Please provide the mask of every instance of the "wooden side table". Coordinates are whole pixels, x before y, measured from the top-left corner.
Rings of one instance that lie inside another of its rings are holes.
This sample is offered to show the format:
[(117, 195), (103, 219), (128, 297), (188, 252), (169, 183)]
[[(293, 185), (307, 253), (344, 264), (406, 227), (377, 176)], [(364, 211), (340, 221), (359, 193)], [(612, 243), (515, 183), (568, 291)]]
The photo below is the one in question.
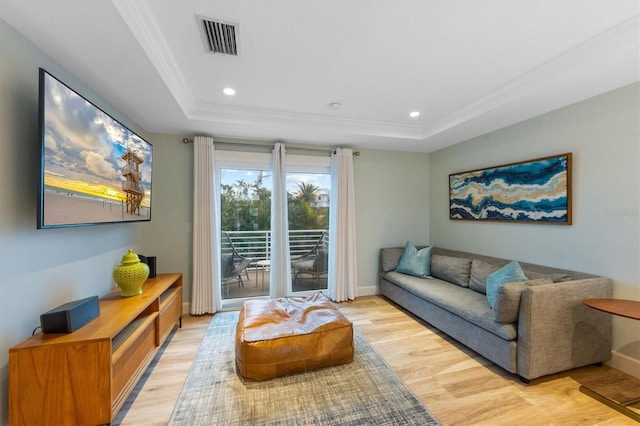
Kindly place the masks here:
[[(581, 385), (579, 389), (582, 392), (637, 421), (640, 422), (640, 396), (637, 396), (640, 389), (640, 379), (621, 373), (620, 378), (616, 378), (610, 383), (602, 383), (594, 384), (589, 386)], [(587, 306), (591, 308), (615, 315), (636, 320), (640, 320), (640, 301), (617, 299), (587, 299), (582, 302)]]
[(640, 301), (619, 299), (586, 299), (582, 302), (588, 306), (595, 309), (612, 314), (637, 320), (640, 320)]

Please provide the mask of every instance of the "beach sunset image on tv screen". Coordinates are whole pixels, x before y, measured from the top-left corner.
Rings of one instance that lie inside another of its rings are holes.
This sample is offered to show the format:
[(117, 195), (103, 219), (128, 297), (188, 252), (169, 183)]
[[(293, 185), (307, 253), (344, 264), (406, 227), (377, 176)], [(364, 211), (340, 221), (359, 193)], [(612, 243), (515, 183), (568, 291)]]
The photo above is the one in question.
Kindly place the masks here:
[(151, 202), (152, 145), (85, 99), (45, 71), (41, 69), (40, 84), (40, 122), (42, 142), (42, 174), (39, 216), (40, 228), (150, 220)]

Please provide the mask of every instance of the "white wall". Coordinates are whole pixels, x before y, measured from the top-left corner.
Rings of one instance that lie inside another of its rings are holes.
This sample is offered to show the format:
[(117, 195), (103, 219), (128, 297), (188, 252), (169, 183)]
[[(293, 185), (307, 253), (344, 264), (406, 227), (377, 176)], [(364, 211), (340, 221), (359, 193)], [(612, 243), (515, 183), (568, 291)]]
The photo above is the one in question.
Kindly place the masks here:
[(192, 245), (193, 189), (193, 144), (182, 144), (182, 136), (162, 134), (147, 134), (146, 138), (154, 145), (153, 161), (152, 216), (150, 226), (141, 229), (141, 254), (157, 257), (157, 273), (183, 272), (183, 302), (188, 303), (191, 297)]
[(429, 154), (388, 151), (361, 150), (361, 155), (354, 158), (354, 173), (356, 200), (357, 244), (359, 295), (375, 294), (377, 290), (377, 273), (379, 249), (383, 247), (403, 246), (409, 240), (417, 245), (429, 243)]
[(112, 271), (129, 247), (138, 248), (139, 230), (150, 224), (103, 225), (90, 227), (42, 230), (36, 230), (36, 217), (40, 152), (37, 132), (38, 90), (38, 67), (45, 68), (122, 122), (131, 126), (118, 112), (104, 102), (93, 92), (0, 20), (0, 119), (0, 264), (2, 291), (0, 298), (0, 424), (8, 423), (8, 350), (31, 335), (33, 329), (38, 326), (40, 314), (66, 302), (94, 295), (102, 296), (112, 289)]
[[(431, 243), (435, 245), (603, 275), (614, 279), (614, 297), (640, 300), (640, 223), (639, 84), (634, 84), (617, 90), (450, 147), (430, 154)], [(448, 216), (448, 174), (567, 152), (573, 152), (573, 226), (458, 221), (449, 221)], [(613, 349), (616, 353), (613, 362), (631, 361), (618, 367), (640, 377), (640, 338), (637, 321), (615, 317), (614, 322)]]

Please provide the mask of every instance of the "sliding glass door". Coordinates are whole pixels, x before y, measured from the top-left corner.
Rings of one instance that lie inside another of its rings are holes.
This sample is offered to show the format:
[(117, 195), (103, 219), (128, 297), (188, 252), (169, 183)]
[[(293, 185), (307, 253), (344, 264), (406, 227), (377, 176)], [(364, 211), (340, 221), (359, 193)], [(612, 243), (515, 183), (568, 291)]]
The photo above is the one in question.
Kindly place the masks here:
[[(254, 297), (265, 297), (270, 295), (270, 284), (269, 280), (271, 263), (270, 242), (272, 178), (271, 155), (263, 153), (217, 152), (217, 173), (219, 173), (220, 191), (221, 255), (219, 259), (222, 279), (220, 285), (223, 300), (241, 300)], [(327, 289), (328, 243), (330, 176), (329, 157), (287, 156), (287, 182), (288, 216), (292, 273), (291, 287), (287, 289), (287, 294)]]
[(330, 173), (305, 172), (303, 167), (292, 167), (301, 171), (287, 172), (288, 206), (288, 217), (292, 274), (292, 293), (327, 289), (328, 261), (330, 182)]
[(264, 153), (228, 152), (222, 151), (217, 153), (217, 172), (220, 178), (220, 197), (221, 255), (219, 260), (221, 273), (221, 292), (223, 300), (233, 299), (238, 300), (269, 295), (269, 276), (271, 201), (272, 180), (270, 167), (271, 155)]

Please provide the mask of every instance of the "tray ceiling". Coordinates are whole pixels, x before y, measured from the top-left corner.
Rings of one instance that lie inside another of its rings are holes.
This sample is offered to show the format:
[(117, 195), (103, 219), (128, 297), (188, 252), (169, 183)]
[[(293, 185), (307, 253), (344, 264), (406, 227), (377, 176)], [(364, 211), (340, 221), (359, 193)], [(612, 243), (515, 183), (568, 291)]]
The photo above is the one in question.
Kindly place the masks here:
[[(168, 0), (57, 0), (3, 0), (0, 17), (52, 57), (55, 61), (147, 131), (185, 136), (205, 134), (220, 138), (236, 138), (423, 152), (429, 152), (588, 98), (639, 80), (639, 8), (637, 0), (566, 0), (562, 2), (515, 0), (408, 0), (401, 3), (384, 0), (319, 1), (283, 0), (188, 0), (179, 2)], [(212, 32), (221, 49), (236, 48), (236, 54), (211, 52), (202, 19), (223, 23), (221, 33)], [(233, 87), (237, 95), (228, 97), (221, 90)], [(411, 111), (420, 111), (419, 117), (410, 118)]]

